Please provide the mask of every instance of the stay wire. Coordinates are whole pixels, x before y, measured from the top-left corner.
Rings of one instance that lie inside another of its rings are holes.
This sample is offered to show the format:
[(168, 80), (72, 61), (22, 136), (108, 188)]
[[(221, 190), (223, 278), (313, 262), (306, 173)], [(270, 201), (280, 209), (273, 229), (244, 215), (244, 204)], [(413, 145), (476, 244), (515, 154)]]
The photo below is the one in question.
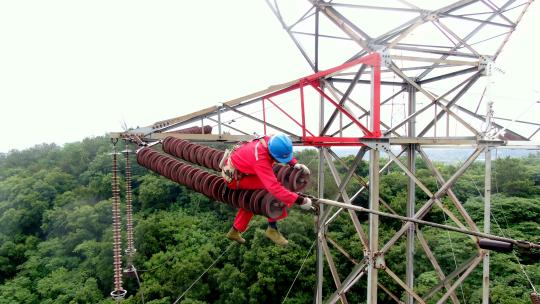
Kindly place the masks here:
[[(452, 239), (450, 233), (451, 232), (447, 230), (446, 232), (450, 245), (453, 259), (456, 270), (458, 268), (457, 261), (454, 248)], [(462, 299), (464, 303), (467, 303), (465, 297), (463, 288), (463, 284), (460, 284), (460, 288)], [(445, 224), (448, 224), (447, 218), (445, 213), (443, 210), (442, 214), (443, 214)], [(440, 187), (439, 183), (437, 180), (437, 186)], [(460, 278), (462, 276), (458, 274), (458, 278)]]
[[(457, 270), (458, 267), (454, 248), (452, 239), (450, 233), (451, 232), (447, 230), (446, 232), (450, 245), (454, 263)], [(460, 289), (462, 297), (463, 302), (466, 303), (467, 303), (465, 297), (463, 288), (463, 284), (460, 284)], [(445, 224), (448, 224), (447, 217), (443, 210), (442, 214), (443, 214)], [(458, 278), (460, 278), (462, 276), (458, 274)]]
[(313, 248), (316, 242), (316, 240), (315, 239), (308, 251), (294, 279), (285, 296), (282, 302), (282, 304), (285, 303), (286, 299), (287, 299), (290, 292), (301, 272), (305, 263), (310, 255)]
[(227, 248), (227, 249), (222, 252), (211, 264), (211, 265), (206, 268), (204, 272), (200, 274), (198, 278), (194, 281), (192, 283), (173, 303), (174, 304), (178, 303), (179, 300), (183, 298), (186, 293), (200, 280), (226, 253), (232, 248), (235, 243), (231, 243)]
[[(529, 276), (524, 267), (520, 262), (515, 252), (515, 250), (512, 250), (512, 254), (517, 262), (521, 269), (523, 274), (534, 292), (538, 292), (537, 291), (532, 281)], [(502, 228), (498, 222), (493, 212), (490, 212), (491, 217), (497, 226), (502, 236), (506, 238), (506, 236)], [(470, 179), (478, 192), (480, 197), (483, 199), (484, 198), (476, 183), (471, 177)], [(509, 225), (503, 211), (502, 215), (508, 229)]]

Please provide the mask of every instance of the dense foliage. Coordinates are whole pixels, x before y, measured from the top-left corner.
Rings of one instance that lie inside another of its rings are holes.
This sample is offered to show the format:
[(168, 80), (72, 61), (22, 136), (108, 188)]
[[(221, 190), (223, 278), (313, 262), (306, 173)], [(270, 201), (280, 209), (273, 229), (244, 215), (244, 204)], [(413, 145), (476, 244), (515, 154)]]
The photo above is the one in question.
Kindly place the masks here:
[[(0, 303), (112, 303), (108, 295), (112, 289), (111, 172), (110, 142), (104, 137), (87, 139), (61, 147), (43, 144), (27, 150), (0, 154)], [(282, 303), (299, 269), (303, 268), (287, 298), (285, 303), (311, 303), (315, 284), (315, 250), (308, 254), (314, 243), (313, 216), (293, 207), (290, 217), (280, 223), (280, 228), (290, 241), (290, 245), (284, 248), (275, 246), (264, 237), (265, 219), (256, 216), (245, 236), (249, 242), (245, 245), (230, 244), (224, 237), (232, 222), (235, 211), (135, 165), (133, 182), (137, 253), (135, 263), (140, 272), (140, 286), (134, 278), (123, 278), (129, 295), (123, 303), (155, 303), (172, 303), (217, 258), (226, 250), (222, 257), (182, 299), (181, 303)], [(493, 233), (521, 239), (540, 241), (540, 162), (537, 154), (523, 159), (497, 159), (493, 164)], [(540, 259), (537, 252), (516, 251), (517, 255), (497, 253), (491, 253), (491, 303), (527, 303), (530, 289), (518, 263), (517, 258), (536, 285), (540, 284)], [(467, 236), (424, 227), (422, 232), (445, 274), (449, 274), (475, 251), (475, 243)], [(484, 166), (479, 160), (457, 182), (454, 193), (480, 228), (483, 221)], [(407, 176), (393, 165), (383, 172), (381, 179), (381, 197), (396, 213), (405, 214)], [(329, 236), (360, 261), (363, 254), (349, 217), (343, 212), (330, 227)], [(415, 291), (424, 296), (438, 281), (438, 276), (417, 241)], [(467, 303), (481, 303), (481, 267), (478, 267), (457, 291), (458, 298)], [(404, 278), (404, 242), (402, 238), (386, 256), (386, 263), (399, 277)], [(418, 159), (417, 171), (421, 181), (432, 191), (437, 191), (435, 175)], [(381, 218), (380, 241), (383, 245), (403, 223)], [(355, 265), (331, 246), (339, 274), (342, 280)], [(296, 157), (317, 173), (317, 152), (303, 149)], [(348, 295), (349, 304), (365, 302), (365, 282), (361, 281)], [(380, 273), (381, 283), (403, 299), (402, 289), (385, 274)], [(451, 220), (435, 206), (427, 220), (451, 224)], [(328, 197), (335, 197), (337, 189), (328, 170), (325, 190)], [(456, 166), (436, 163), (438, 169), (446, 179), (457, 170)], [(328, 268), (325, 274), (324, 294), (329, 295), (334, 287)], [(429, 198), (417, 187), (418, 208)], [(358, 180), (353, 180), (348, 187), (350, 193), (362, 186)], [(392, 302), (391, 298), (380, 289), (380, 298), (383, 303)], [(366, 206), (366, 197), (361, 195), (355, 199), (355, 204)], [(446, 197), (441, 203), (452, 211), (456, 208)], [(362, 176), (368, 175), (365, 162), (356, 172)], [(345, 175), (346, 169), (336, 162), (340, 174)], [(344, 157), (345, 164), (352, 164), (354, 157)], [(436, 301), (442, 294), (438, 291), (430, 301)], [(364, 226), (366, 216), (359, 215)]]

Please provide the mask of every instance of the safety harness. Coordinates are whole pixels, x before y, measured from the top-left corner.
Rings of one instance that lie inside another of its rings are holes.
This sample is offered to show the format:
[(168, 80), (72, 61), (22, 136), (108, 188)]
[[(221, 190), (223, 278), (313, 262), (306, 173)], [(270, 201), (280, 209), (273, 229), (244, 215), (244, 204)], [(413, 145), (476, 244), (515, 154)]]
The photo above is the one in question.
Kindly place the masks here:
[[(234, 152), (240, 147), (247, 142), (240, 142), (231, 149), (232, 150), (226, 149), (224, 155), (220, 162), (221, 175), (227, 183), (231, 183), (235, 179), (238, 187), (240, 181), (246, 174), (241, 172), (234, 167), (231, 159)], [(258, 161), (259, 160), (258, 153), (258, 148), (260, 144), (265, 148), (267, 148), (267, 144), (264, 137), (254, 138), (253, 141), (257, 140), (254, 151), (255, 155), (255, 159)]]

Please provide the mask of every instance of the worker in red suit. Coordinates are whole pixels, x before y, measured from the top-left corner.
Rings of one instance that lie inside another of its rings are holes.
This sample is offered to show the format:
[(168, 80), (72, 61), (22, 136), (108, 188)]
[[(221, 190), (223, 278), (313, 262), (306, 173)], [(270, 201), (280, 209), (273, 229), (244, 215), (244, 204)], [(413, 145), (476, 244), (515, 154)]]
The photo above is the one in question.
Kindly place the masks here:
[[(293, 156), (292, 142), (289, 137), (283, 134), (277, 134), (270, 137), (266, 136), (256, 139), (238, 146), (231, 152), (225, 155), (222, 165), (222, 175), (230, 189), (246, 189), (250, 190), (265, 189), (289, 208), (296, 203), (303, 209), (310, 210), (312, 205), (311, 200), (288, 190), (279, 183), (273, 171), (273, 164), (277, 162), (287, 164), (301, 170), (306, 174), (310, 173), (308, 168), (304, 164), (299, 164)], [(226, 237), (242, 244), (246, 241), (241, 234), (246, 230), (253, 215), (252, 211), (240, 208), (235, 218), (233, 226)], [(279, 232), (276, 221), (287, 217), (287, 211), (285, 207), (282, 214), (276, 218), (268, 218), (268, 226), (265, 235), (275, 243), (282, 246), (287, 245), (289, 241)]]

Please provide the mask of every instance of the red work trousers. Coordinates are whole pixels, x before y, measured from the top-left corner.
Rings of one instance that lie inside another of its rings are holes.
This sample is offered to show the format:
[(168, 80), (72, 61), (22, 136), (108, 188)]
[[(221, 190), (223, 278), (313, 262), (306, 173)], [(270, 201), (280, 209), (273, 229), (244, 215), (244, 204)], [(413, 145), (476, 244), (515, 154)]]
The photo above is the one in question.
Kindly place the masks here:
[[(247, 175), (242, 177), (239, 182), (235, 180), (227, 184), (229, 188), (234, 189), (241, 189), (250, 190), (265, 189), (263, 184), (257, 175)], [(240, 208), (237, 213), (234, 221), (233, 226), (236, 230), (240, 232), (244, 232), (247, 228), (250, 221), (253, 216), (252, 212), (246, 209)], [(276, 221), (287, 217), (287, 209), (283, 207), (283, 213), (276, 218), (268, 218), (268, 222), (276, 222)]]

